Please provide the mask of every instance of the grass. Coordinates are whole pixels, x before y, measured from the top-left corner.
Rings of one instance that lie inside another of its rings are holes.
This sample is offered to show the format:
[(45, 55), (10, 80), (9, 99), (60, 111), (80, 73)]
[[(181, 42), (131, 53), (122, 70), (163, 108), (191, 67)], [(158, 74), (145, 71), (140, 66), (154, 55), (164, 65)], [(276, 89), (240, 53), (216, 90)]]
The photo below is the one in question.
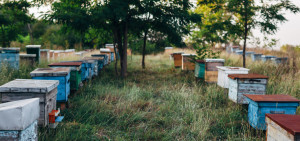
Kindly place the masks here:
[[(99, 77), (89, 82), (78, 92), (72, 95), (70, 99), (70, 108), (63, 112), (65, 119), (55, 130), (51, 130), (43, 128), (39, 128), (39, 140), (55, 140), (59, 141), (68, 140), (80, 141), (85, 140), (189, 140), (264, 140), (266, 132), (255, 130), (247, 123), (247, 107), (235, 104), (228, 99), (226, 94), (227, 90), (219, 87), (215, 84), (206, 84), (201, 81), (196, 81), (193, 72), (184, 72), (179, 69), (173, 69), (173, 62), (165, 55), (148, 56), (146, 60), (147, 69), (141, 70), (141, 56), (134, 55), (129, 61), (128, 66), (128, 79), (120, 79), (114, 73), (113, 64), (105, 68)], [(299, 74), (293, 75), (288, 67), (278, 66), (271, 64), (249, 61), (248, 67), (253, 72), (268, 75), (270, 79), (267, 91), (268, 94), (277, 94), (281, 93), (293, 95), (299, 98), (300, 88)], [(226, 58), (226, 65), (237, 66), (241, 66), (241, 61), (238, 56), (232, 55), (222, 54), (222, 58)], [(29, 70), (25, 70), (23, 73), (29, 72)]]

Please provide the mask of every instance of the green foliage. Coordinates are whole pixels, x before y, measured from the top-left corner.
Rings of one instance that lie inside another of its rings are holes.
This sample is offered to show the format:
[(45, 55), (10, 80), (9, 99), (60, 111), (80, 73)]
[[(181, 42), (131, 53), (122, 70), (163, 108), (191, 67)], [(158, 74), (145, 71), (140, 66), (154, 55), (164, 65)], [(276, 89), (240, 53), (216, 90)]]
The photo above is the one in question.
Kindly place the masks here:
[(220, 52), (213, 51), (210, 46), (200, 46), (202, 45), (194, 47), (196, 51), (197, 55), (195, 59), (199, 60), (203, 60), (209, 58), (218, 58), (220, 53)]
[(8, 47), (10, 46), (10, 42), (15, 40), (18, 38), (18, 34), (24, 34), (24, 30), (23, 29), (26, 23), (28, 23), (31, 21), (31, 17), (28, 14), (28, 9), (31, 5), (25, 0), (20, 0), (18, 1), (5, 1), (0, 3), (0, 31), (1, 35), (0, 40), (2, 46), (4, 47)]

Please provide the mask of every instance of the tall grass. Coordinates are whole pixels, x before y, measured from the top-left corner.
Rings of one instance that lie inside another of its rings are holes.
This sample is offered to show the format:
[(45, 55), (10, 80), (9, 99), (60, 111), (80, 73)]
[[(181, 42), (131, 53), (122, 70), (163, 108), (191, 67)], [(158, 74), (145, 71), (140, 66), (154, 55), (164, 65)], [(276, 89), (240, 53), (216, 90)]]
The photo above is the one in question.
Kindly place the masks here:
[[(147, 56), (146, 63), (147, 68), (144, 71), (141, 67), (141, 56), (133, 55), (132, 59), (128, 59), (128, 79), (121, 79), (114, 74), (113, 63), (102, 71), (100, 76), (89, 82), (78, 92), (71, 95), (70, 102), (70, 108), (64, 111), (63, 110), (64, 120), (55, 130), (51, 130), (44, 128), (39, 128), (39, 140), (55, 140), (59, 141), (70, 140), (147, 140), (248, 140), (262, 140), (266, 137), (263, 131), (254, 130), (247, 122), (247, 107), (236, 104), (227, 99), (227, 90), (219, 87), (215, 84), (205, 84), (204, 82), (195, 80), (193, 72), (184, 72), (179, 69), (174, 69), (172, 60), (166, 55)], [(269, 84), (267, 90), (267, 94), (278, 94), (280, 93), (289, 94), (300, 98), (299, 93), (300, 86), (299, 81), (299, 74), (293, 77), (288, 67), (277, 66), (269, 63), (253, 62), (249, 61), (248, 67), (251, 69), (251, 72), (264, 74), (270, 77)], [(222, 58), (226, 58), (226, 65), (235, 66), (241, 66), (241, 59), (237, 56), (222, 54)]]

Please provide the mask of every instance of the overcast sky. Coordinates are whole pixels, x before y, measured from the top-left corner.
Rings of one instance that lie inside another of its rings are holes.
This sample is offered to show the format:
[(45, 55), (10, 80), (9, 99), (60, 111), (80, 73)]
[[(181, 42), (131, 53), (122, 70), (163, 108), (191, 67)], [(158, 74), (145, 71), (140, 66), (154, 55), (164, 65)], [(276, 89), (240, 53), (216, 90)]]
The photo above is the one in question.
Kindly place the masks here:
[[(270, 38), (274, 38), (279, 40), (277, 47), (279, 47), (282, 45), (287, 44), (296, 45), (300, 45), (300, 13), (296, 14), (297, 15), (287, 12), (286, 15), (286, 19), (287, 17), (288, 21), (280, 25), (279, 28), (278, 32), (274, 35), (270, 36), (267, 36)], [(30, 13), (33, 14), (34, 14), (35, 17), (38, 17), (42, 15), (40, 12), (45, 12), (49, 10), (50, 9), (50, 5), (46, 7), (37, 8), (35, 7), (30, 9)], [(256, 29), (253, 33), (255, 37), (258, 37), (263, 38), (263, 34), (259, 33), (261, 32), (257, 30)], [(290, 0), (299, 7), (300, 7), (300, 0)]]

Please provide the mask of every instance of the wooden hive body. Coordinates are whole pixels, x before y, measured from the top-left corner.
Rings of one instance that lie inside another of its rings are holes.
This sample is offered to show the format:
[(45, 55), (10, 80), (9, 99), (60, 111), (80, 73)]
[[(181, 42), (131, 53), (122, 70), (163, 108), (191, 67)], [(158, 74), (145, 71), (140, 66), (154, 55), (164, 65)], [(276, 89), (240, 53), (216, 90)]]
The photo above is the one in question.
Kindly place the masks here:
[(224, 66), (224, 64), (225, 60), (223, 59), (207, 59), (203, 60), (205, 61), (205, 82), (210, 83), (217, 83), (218, 79), (218, 71), (217, 66)]
[(229, 88), (229, 80), (228, 75), (231, 74), (248, 74), (249, 70), (249, 69), (238, 67), (221, 66), (217, 66), (218, 70), (218, 81), (217, 83), (220, 87), (225, 88)]
[(182, 70), (192, 71), (195, 70), (195, 64), (193, 60), (192, 59), (193, 56), (196, 56), (192, 54), (182, 54)]
[(174, 61), (174, 65), (177, 69), (177, 67), (182, 67), (182, 56), (183, 52), (176, 52), (178, 53), (174, 53), (172, 54)]
[(40, 112), (40, 114), (38, 122), (39, 126), (44, 126), (44, 127), (48, 125), (48, 115), (51, 111), (56, 109), (56, 103), (57, 87), (59, 83), (59, 81), (55, 80), (42, 80), (22, 79), (17, 79), (12, 81), (1, 86), (0, 85), (1, 102), (6, 103), (4, 102), (9, 102), (33, 98), (39, 98)]

